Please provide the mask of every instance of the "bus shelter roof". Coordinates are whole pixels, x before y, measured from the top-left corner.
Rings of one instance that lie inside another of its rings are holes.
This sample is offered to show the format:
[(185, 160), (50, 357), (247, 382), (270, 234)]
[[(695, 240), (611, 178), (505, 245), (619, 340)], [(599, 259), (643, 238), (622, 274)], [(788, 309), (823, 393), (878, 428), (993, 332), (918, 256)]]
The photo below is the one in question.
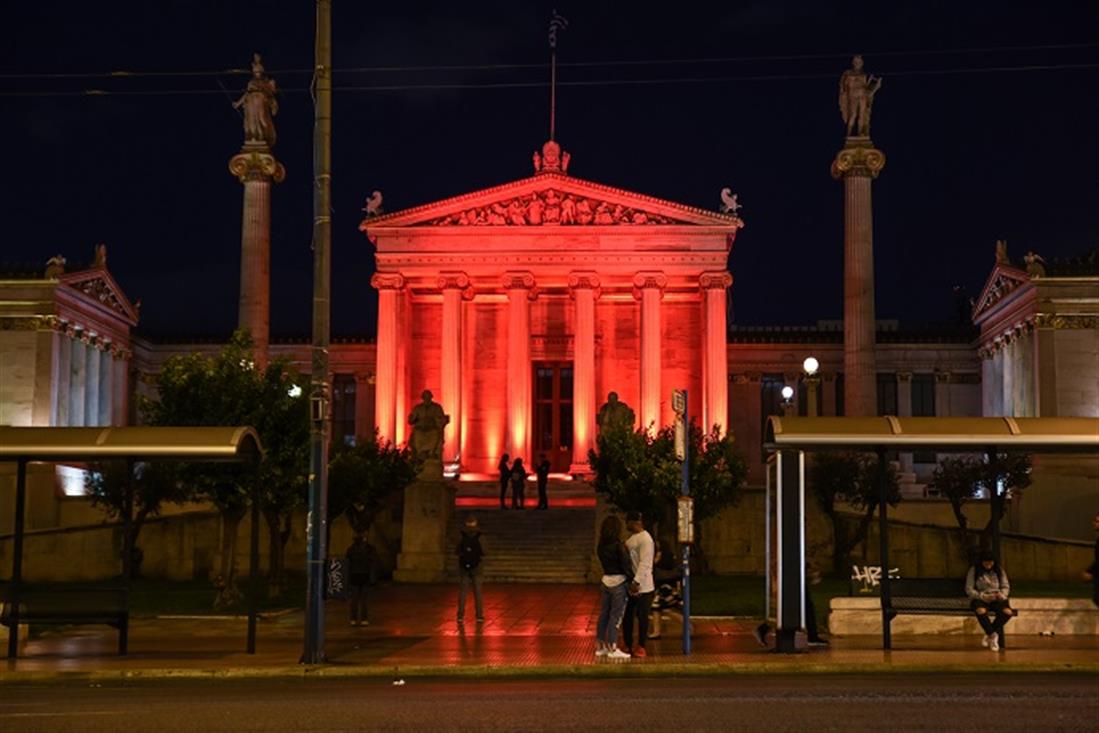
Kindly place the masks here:
[(1077, 417), (1016, 418), (1010, 417), (809, 417), (786, 417), (772, 416), (768, 418), (763, 446), (769, 451), (788, 450), (820, 451), (831, 450), (923, 450), (954, 453), (983, 452), (991, 449), (1043, 453), (1099, 453), (1099, 418)]
[(51, 461), (75, 461), (117, 459), (167, 459), (179, 461), (254, 461), (262, 458), (263, 450), (257, 433), (250, 426), (231, 427), (0, 427), (0, 460)]

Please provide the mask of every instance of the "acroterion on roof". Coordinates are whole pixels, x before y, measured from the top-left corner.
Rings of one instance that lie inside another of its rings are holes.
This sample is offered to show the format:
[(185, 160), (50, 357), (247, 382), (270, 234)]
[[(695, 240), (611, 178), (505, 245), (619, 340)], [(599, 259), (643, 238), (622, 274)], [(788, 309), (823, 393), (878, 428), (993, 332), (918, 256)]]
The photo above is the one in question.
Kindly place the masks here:
[(151, 459), (156, 458), (189, 461), (247, 461), (261, 459), (263, 451), (257, 433), (249, 427), (0, 427), (0, 461), (21, 459), (31, 461), (91, 460), (117, 458)]
[(767, 423), (764, 445), (767, 450), (870, 450), (880, 448), (895, 450), (934, 450), (942, 452), (981, 452), (990, 449), (1046, 453), (1099, 453), (1099, 418), (1074, 417), (1058, 418), (970, 417), (821, 417), (786, 417), (770, 416)]

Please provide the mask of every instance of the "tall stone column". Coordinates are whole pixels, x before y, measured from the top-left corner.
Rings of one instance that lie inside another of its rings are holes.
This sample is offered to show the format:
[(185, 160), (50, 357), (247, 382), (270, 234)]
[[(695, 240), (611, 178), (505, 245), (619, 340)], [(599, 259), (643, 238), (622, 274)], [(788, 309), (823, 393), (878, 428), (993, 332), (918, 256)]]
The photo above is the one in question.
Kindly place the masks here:
[(118, 426), (127, 426), (130, 422), (129, 407), (130, 389), (129, 370), (131, 353), (123, 348), (117, 348), (112, 364), (114, 389), (114, 404), (112, 424)]
[(73, 338), (70, 324), (63, 324), (58, 333), (58, 346), (57, 371), (58, 379), (55, 386), (56, 402), (56, 411), (52, 425), (58, 427), (64, 427), (69, 425), (69, 419), (71, 371), (71, 362)]
[(845, 415), (850, 416), (874, 416), (876, 409), (875, 319), (871, 184), (885, 165), (885, 155), (875, 148), (868, 137), (849, 137), (832, 164), (832, 176), (844, 182), (844, 351)]
[(667, 282), (666, 276), (660, 272), (638, 272), (634, 278), (634, 296), (641, 301), (640, 415), (641, 425), (644, 429), (654, 432), (661, 427), (660, 405), (661, 401), (661, 372), (662, 368), (661, 349), (661, 310), (660, 305)]
[(100, 365), (102, 353), (101, 342), (100, 338), (93, 338), (88, 345), (85, 373), (85, 393), (84, 426), (100, 426), (99, 419), (100, 387)]
[(1002, 337), (999, 353), (1000, 357), (1001, 379), (1001, 400), (1000, 405), (1003, 416), (1012, 417), (1016, 415), (1014, 398), (1015, 388), (1015, 375), (1014, 371), (1015, 363), (1015, 340), (1013, 332)]
[(266, 365), (268, 356), (270, 313), (270, 240), (271, 212), (270, 195), (272, 182), (277, 183), (285, 179), (285, 169), (272, 153), (266, 143), (250, 141), (229, 161), (229, 170), (244, 185), (241, 249), (241, 260), (238, 323), (239, 327), (248, 331), (253, 339), (255, 359), (260, 368)]
[(573, 375), (573, 454), (570, 469), (571, 474), (578, 475), (591, 473), (587, 455), (593, 444), (596, 428), (595, 357), (595, 328), (594, 305), (600, 293), (600, 280), (596, 272), (572, 272), (568, 281), (571, 296), (575, 303), (575, 321)]
[(506, 272), (502, 279), (502, 285), (508, 296), (507, 423), (507, 450), (512, 458), (522, 457), (528, 465), (534, 465), (529, 452), (532, 412), (531, 406), (532, 370), (530, 355), (530, 326), (529, 303), (538, 296), (532, 272)]
[(83, 427), (85, 423), (85, 405), (86, 383), (85, 379), (89, 338), (84, 330), (74, 331), (74, 336), (71, 347), (70, 368), (69, 416), (68, 425), (74, 427)]
[(398, 297), (404, 286), (404, 278), (398, 273), (376, 273), (371, 280), (371, 285), (378, 290), (379, 301), (378, 312), (376, 355), (375, 421), (380, 439), (397, 442), (397, 402), (398, 380), (397, 368), (398, 330)]
[(728, 359), (726, 311), (727, 290), (732, 284), (732, 275), (726, 271), (702, 273), (699, 281), (703, 296), (705, 331), (703, 365), (703, 406), (702, 427), (707, 432), (715, 425), (720, 426), (722, 433), (728, 432)]
[[(897, 417), (903, 418), (912, 416), (912, 391), (911, 386), (912, 372), (896, 372), (897, 384)], [(910, 473), (914, 471), (914, 455), (910, 451), (898, 454), (902, 472)]]
[(462, 410), (462, 366), (461, 355), (462, 333), (462, 297), (471, 297), (470, 278), (463, 272), (442, 272), (438, 278), (437, 285), (443, 296), (442, 328), (441, 332), (440, 403), (450, 420), (444, 430), (443, 453), (442, 457), (445, 470), (449, 466), (460, 469)]
[(99, 399), (97, 425), (104, 426), (111, 426), (113, 422), (113, 402), (114, 398), (113, 381), (113, 373), (114, 349), (111, 344), (105, 343), (101, 352), (99, 368)]

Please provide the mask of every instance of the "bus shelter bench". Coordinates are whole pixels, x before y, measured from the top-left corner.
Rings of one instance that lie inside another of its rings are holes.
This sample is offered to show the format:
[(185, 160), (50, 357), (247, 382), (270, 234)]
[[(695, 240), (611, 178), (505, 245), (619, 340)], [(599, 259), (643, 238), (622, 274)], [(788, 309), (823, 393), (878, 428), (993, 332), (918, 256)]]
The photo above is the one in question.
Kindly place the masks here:
[[(19, 613), (18, 623), (45, 625), (102, 624), (117, 629), (119, 633), (118, 652), (121, 656), (127, 653), (129, 615), (128, 589), (121, 587), (87, 587), (75, 586), (53, 587), (37, 587), (33, 585), (21, 585), (18, 592)], [(10, 584), (1, 584), (0, 589), (0, 625), (11, 627), (14, 622), (13, 616), (12, 589)]]
[[(966, 596), (964, 581), (956, 578), (903, 578), (890, 580), (889, 604), (885, 607), (889, 621), (898, 614), (922, 614), (972, 616), (971, 599)], [(998, 634), (1000, 646), (1004, 647), (1004, 634), (1002, 628)], [(1018, 615), (1018, 611), (1013, 608), (1014, 615)]]

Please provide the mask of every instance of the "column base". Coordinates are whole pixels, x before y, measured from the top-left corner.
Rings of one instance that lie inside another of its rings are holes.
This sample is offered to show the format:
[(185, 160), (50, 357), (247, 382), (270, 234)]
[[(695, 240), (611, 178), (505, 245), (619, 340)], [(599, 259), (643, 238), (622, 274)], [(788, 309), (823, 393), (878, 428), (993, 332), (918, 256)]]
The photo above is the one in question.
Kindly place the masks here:
[(781, 628), (776, 631), (776, 652), (781, 653), (802, 653), (807, 652), (808, 648), (807, 636), (804, 630), (800, 629), (787, 629)]

